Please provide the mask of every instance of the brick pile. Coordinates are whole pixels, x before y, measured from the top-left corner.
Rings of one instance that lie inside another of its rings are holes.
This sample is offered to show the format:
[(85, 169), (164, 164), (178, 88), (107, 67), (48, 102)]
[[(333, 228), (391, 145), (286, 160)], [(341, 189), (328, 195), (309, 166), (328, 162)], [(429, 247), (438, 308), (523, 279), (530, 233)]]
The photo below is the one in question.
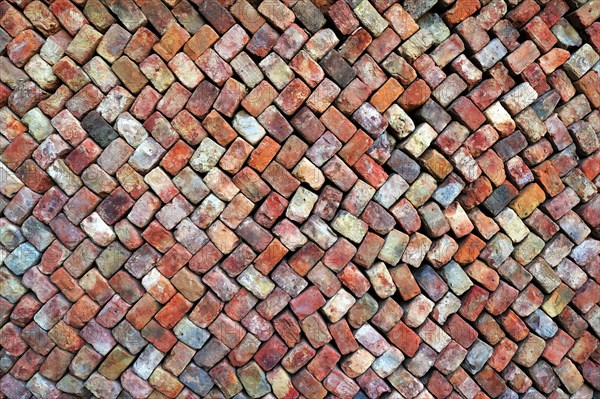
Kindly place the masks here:
[(0, 398), (309, 398), (473, 399), (496, 398), (591, 398), (600, 390), (600, 21), (600, 0), (314, 0), (2, 0), (0, 8)]

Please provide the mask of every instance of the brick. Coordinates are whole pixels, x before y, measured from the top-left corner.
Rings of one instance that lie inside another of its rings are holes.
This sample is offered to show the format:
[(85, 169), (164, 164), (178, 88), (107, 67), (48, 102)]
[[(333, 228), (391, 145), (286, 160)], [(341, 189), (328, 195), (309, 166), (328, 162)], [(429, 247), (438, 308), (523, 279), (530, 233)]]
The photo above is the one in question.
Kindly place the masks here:
[(113, 71), (130, 91), (136, 94), (144, 87), (147, 82), (147, 80), (138, 67), (126, 56), (122, 56), (112, 66)]
[(286, 397), (365, 396), (470, 397), (589, 395), (593, 380), (597, 325), (597, 228), (595, 184), (597, 174), (597, 43), (594, 2), (433, 2), (349, 1), (327, 2), (168, 1), (76, 2), (61, 0), (48, 6), (39, 1), (0, 3), (0, 70), (0, 114), (3, 184), (1, 194), (3, 259), (0, 316), (11, 338), (1, 388), (7, 397), (80, 395), (87, 391), (96, 396), (269, 396)]

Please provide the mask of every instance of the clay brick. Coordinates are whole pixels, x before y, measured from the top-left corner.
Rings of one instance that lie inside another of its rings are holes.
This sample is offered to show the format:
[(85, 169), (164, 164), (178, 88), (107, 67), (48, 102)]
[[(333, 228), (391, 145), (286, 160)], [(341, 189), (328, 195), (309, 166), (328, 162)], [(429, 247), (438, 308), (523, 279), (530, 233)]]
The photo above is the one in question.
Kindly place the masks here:
[(420, 106), (425, 103), (431, 94), (431, 90), (425, 81), (418, 78), (417, 80), (407, 87), (398, 100), (398, 104), (404, 109), (408, 111), (412, 111)]
[(597, 183), (598, 61), (599, 43), (597, 1), (405, 1), (214, 1), (59, 0), (50, 3), (17, 0), (0, 5), (0, 122), (2, 241), (0, 320), (8, 340), (0, 388), (6, 397), (80, 395), (85, 391), (96, 397), (351, 397), (487, 397), (587, 395), (595, 388), (598, 302)]

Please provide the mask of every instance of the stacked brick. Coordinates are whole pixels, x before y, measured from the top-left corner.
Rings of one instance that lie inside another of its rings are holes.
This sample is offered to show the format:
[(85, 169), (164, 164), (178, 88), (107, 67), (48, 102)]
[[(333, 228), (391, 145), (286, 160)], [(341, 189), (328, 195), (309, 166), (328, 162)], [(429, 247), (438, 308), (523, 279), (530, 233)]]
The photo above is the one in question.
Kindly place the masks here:
[(0, 12), (0, 398), (346, 398), (592, 398), (600, 389), (600, 21), (600, 0), (319, 0), (2, 0)]

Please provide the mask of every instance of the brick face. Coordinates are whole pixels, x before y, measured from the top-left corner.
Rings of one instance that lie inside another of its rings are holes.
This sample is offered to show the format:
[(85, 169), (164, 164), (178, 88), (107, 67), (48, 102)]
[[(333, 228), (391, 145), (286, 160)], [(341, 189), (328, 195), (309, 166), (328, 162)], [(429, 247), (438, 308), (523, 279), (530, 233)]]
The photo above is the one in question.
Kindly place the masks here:
[(81, 397), (116, 398), (436, 398), (592, 397), (600, 388), (600, 193), (600, 0), (405, 0), (54, 0), (10, 0), (0, 2), (0, 399)]

